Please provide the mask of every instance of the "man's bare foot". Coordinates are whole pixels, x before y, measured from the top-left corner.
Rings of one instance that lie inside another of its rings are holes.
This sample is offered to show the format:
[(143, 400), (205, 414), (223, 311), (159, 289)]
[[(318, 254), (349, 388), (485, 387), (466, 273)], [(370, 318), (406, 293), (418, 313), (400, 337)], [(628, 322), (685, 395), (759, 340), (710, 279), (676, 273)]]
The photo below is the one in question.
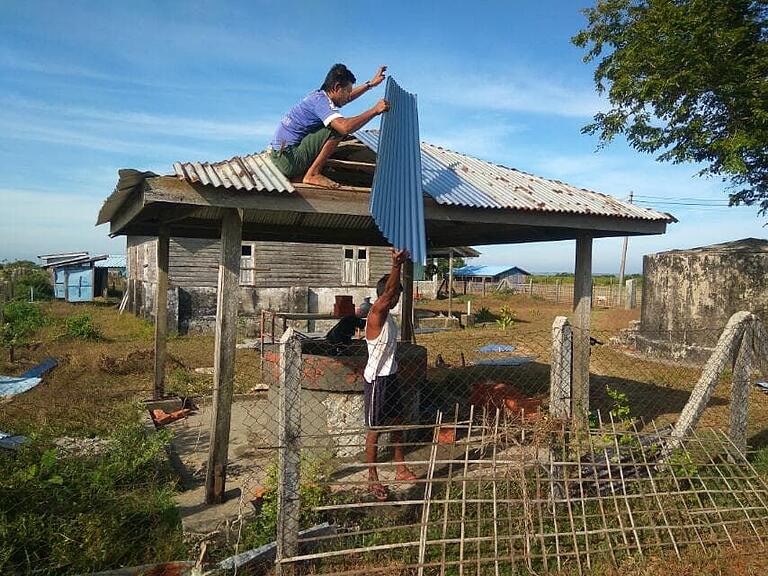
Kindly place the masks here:
[(335, 189), (341, 187), (338, 183), (325, 176), (321, 174), (311, 175), (308, 174), (303, 177), (302, 183), (307, 184), (319, 187), (326, 188)]
[(389, 499), (389, 492), (386, 486), (378, 481), (369, 481), (368, 490), (373, 496), (377, 501), (383, 502)]
[(406, 466), (396, 467), (396, 472), (395, 479), (399, 481), (405, 481), (405, 482), (417, 480), (419, 478)]

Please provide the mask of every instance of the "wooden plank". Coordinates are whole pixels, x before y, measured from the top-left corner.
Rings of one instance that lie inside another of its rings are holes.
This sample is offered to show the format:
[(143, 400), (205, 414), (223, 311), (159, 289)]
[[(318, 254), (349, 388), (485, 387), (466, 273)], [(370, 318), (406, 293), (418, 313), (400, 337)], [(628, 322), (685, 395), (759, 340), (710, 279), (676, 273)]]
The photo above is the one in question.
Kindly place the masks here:
[(154, 360), (154, 382), (153, 399), (158, 400), (164, 397), (165, 393), (164, 382), (166, 358), (167, 354), (167, 328), (169, 247), (170, 240), (169, 229), (167, 225), (161, 225), (159, 229), (158, 242), (156, 255), (157, 277), (155, 288), (155, 321), (154, 344), (155, 351)]
[(300, 480), (301, 434), (300, 383), (302, 358), (300, 341), (292, 328), (287, 328), (280, 340), (280, 390), (278, 406), (279, 416), (278, 441), (278, 508), (277, 531), (277, 574), (284, 576), (292, 573), (292, 565), (281, 565), (280, 560), (298, 555), (298, 544), (300, 511), (299, 484)]
[(369, 174), (373, 174), (376, 168), (375, 164), (364, 162), (337, 159), (331, 158), (326, 161), (326, 165), (331, 167), (361, 172)]
[[(230, 190), (194, 184), (171, 177), (150, 178), (144, 192), (145, 203), (166, 203), (239, 208), (261, 212), (268, 211), (360, 215), (369, 216), (369, 191), (348, 189), (330, 190), (297, 185), (293, 193), (277, 193)], [(467, 208), (459, 206), (440, 205), (432, 197), (424, 196), (425, 220), (464, 223), (482, 223), (526, 226), (533, 229), (544, 227), (589, 230), (592, 236), (599, 236), (608, 231), (618, 235), (657, 234), (664, 233), (667, 222), (582, 214), (574, 214), (524, 210)]]
[(205, 500), (207, 504), (221, 503), (224, 499), (234, 377), (239, 286), (241, 247), (242, 211), (233, 209), (225, 212), (221, 225), (221, 260), (219, 268), (214, 358), (214, 380), (211, 434), (206, 481), (206, 493)]
[(401, 340), (408, 342), (415, 342), (413, 323), (413, 280), (414, 276), (413, 267), (413, 261), (409, 258), (403, 265), (401, 274), (403, 289), (401, 304)]
[(592, 236), (585, 235), (576, 239), (576, 254), (574, 286), (573, 319), (573, 386), (572, 414), (575, 423), (586, 425), (589, 412), (589, 382), (590, 334), (592, 278)]

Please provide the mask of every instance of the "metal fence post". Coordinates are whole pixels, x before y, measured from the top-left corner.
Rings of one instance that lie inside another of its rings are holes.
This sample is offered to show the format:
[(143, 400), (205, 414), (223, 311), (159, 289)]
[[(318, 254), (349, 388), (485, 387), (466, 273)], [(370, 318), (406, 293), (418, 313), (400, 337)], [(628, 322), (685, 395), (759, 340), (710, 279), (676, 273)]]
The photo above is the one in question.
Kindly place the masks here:
[(300, 507), (300, 443), (301, 415), (300, 411), (301, 344), (293, 329), (289, 327), (281, 337), (280, 345), (279, 429), (278, 434), (279, 455), (278, 464), (278, 507), (277, 530), (276, 573), (281, 576), (294, 574), (293, 566), (280, 564), (282, 560), (297, 555), (298, 547)]
[(569, 419), (571, 415), (572, 383), (572, 358), (573, 342), (571, 326), (566, 316), (557, 316), (554, 321), (552, 328), (552, 345), (550, 399), (549, 409), (551, 417), (561, 419)]

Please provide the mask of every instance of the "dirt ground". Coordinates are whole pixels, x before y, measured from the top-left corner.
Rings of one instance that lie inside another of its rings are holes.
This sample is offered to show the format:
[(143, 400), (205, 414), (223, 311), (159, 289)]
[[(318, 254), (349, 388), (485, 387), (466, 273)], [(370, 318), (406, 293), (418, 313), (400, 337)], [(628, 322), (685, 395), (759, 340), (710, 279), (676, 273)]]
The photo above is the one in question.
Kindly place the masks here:
[[(56, 302), (44, 305), (51, 321), (35, 338), (33, 345), (17, 350), (17, 363), (9, 364), (4, 353), (0, 358), (0, 374), (15, 375), (49, 356), (55, 356), (61, 364), (45, 378), (43, 384), (0, 405), (0, 430), (17, 434), (47, 433), (57, 435), (93, 437), (107, 433), (117, 422), (136, 413), (130, 407), (151, 396), (153, 367), (153, 325), (129, 314), (118, 315), (114, 302), (78, 305)], [(570, 307), (519, 295), (508, 295), (471, 296), (473, 313), (484, 307), (496, 314), (503, 305), (514, 310), (515, 323), (505, 330), (492, 323), (461, 331), (418, 335), (418, 343), (428, 348), (430, 395), (439, 400), (451, 401), (450, 395), (480, 378), (511, 383), (546, 402), (551, 344), (551, 325), (555, 316), (568, 315)], [(681, 410), (699, 373), (699, 369), (641, 358), (607, 341), (639, 316), (639, 310), (607, 309), (596, 308), (592, 318), (594, 332), (604, 343), (593, 347), (591, 367), (593, 385), (592, 406), (609, 407), (606, 385), (625, 393), (634, 415), (670, 420)], [(753, 550), (727, 549), (706, 555), (693, 553), (675, 561), (665, 555), (622, 567), (622, 575), (689, 574), (720, 574), (727, 570), (735, 575), (764, 574), (768, 568), (764, 555), (755, 555)], [(210, 368), (213, 363), (213, 334), (173, 336), (168, 342), (169, 359), (166, 372), (167, 392), (193, 396), (211, 393), (212, 375), (194, 371), (198, 368)], [(236, 371), (236, 393), (245, 393), (261, 383), (258, 350), (238, 349)], [(750, 433), (752, 441), (768, 445), (768, 396), (754, 391), (751, 396)], [(62, 321), (68, 315), (90, 313), (103, 338), (95, 341), (83, 341), (64, 336)], [(481, 346), (491, 343), (514, 345), (513, 355), (531, 358), (521, 366), (484, 367), (476, 362), (498, 357), (477, 352)], [(722, 425), (728, 422), (729, 382), (724, 378), (705, 415), (710, 422)], [(416, 308), (438, 312), (447, 310), (447, 300), (419, 302)], [(466, 297), (454, 299), (454, 310), (466, 310)], [(444, 364), (436, 365), (438, 354)]]

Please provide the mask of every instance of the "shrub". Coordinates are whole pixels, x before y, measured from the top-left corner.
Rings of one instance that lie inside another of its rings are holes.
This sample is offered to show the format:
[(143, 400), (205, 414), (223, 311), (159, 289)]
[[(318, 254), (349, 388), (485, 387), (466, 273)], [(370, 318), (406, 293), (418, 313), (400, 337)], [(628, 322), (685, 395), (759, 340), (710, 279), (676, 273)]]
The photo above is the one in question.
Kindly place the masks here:
[(92, 315), (85, 313), (66, 318), (65, 325), (66, 335), (75, 338), (86, 340), (97, 340), (101, 338), (101, 334), (98, 328), (94, 325)]
[(508, 307), (505, 306), (500, 309), (498, 317), (496, 322), (501, 328), (505, 330), (509, 327), (514, 325), (514, 312)]
[(34, 288), (34, 300), (47, 300), (53, 298), (53, 291), (50, 281), (49, 273), (32, 262), (28, 261), (17, 261), (9, 263), (0, 263), (0, 281), (7, 281), (12, 283), (13, 288), (11, 296), (15, 299), (22, 300), (27, 300), (30, 295), (30, 288)]
[(174, 560), (185, 557), (181, 526), (172, 496), (174, 487), (166, 464), (164, 448), (168, 441), (167, 434), (146, 435), (138, 422), (121, 426), (109, 440), (109, 448), (100, 455), (66, 455), (39, 439), (34, 439), (14, 455), (0, 454), (0, 464), (4, 471), (0, 478), (0, 574), (33, 573), (43, 574), (84, 573), (110, 568)]
[[(321, 514), (314, 509), (319, 506), (329, 504), (331, 500), (330, 490), (327, 483), (321, 481), (327, 474), (327, 461), (318, 456), (308, 457), (302, 455), (300, 474), (301, 481), (299, 489), (300, 507), (300, 529), (306, 529), (322, 521)], [(265, 491), (262, 502), (261, 510), (258, 516), (244, 527), (242, 541), (240, 547), (245, 549), (254, 548), (275, 541), (276, 537), (277, 513), (277, 467), (274, 463), (268, 469), (268, 476), (264, 487)]]
[(0, 326), (0, 340), (3, 346), (9, 348), (9, 361), (14, 362), (14, 349), (19, 346), (27, 344), (31, 336), (41, 327), (45, 324), (45, 316), (37, 304), (20, 301), (12, 301), (3, 307), (3, 322)]
[(487, 307), (483, 307), (475, 313), (475, 323), (482, 323), (493, 322), (496, 318), (490, 311)]

